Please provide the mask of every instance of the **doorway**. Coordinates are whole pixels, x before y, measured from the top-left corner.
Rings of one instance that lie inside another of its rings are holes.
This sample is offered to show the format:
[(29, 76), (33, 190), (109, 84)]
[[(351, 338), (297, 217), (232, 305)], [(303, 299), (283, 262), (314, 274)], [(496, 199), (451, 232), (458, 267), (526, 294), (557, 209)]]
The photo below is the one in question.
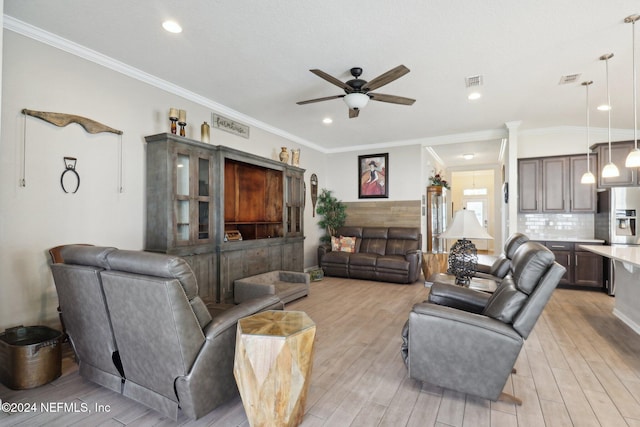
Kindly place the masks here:
[[(478, 221), (485, 229), (488, 233), (488, 229), (487, 208), (488, 202), (486, 198), (474, 198), (465, 197), (463, 200), (463, 206), (466, 210), (473, 211)], [(488, 240), (483, 239), (481, 240), (471, 240), (476, 245), (477, 250), (488, 251)]]
[[(500, 225), (500, 218), (497, 218), (496, 213), (500, 211), (495, 198), (500, 195), (496, 192), (495, 185), (495, 180), (496, 172), (494, 168), (458, 171), (451, 171), (451, 189), (452, 213), (463, 208), (474, 211), (479, 222), (485, 229), (490, 236), (496, 237), (495, 231), (495, 227)], [(494, 240), (474, 240), (473, 242), (479, 251), (492, 254), (495, 246)]]

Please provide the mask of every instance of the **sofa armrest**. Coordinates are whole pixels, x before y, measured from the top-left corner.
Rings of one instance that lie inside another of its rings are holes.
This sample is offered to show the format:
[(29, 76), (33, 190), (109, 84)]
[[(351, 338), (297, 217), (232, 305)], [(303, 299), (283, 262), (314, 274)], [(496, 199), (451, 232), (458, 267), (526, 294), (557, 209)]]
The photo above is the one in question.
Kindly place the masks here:
[(234, 304), (241, 304), (252, 299), (269, 295), (275, 295), (275, 284), (269, 284), (255, 283), (245, 279), (239, 279), (234, 281)]
[(421, 272), (422, 254), (422, 250), (410, 250), (405, 253), (405, 258), (409, 263), (409, 274), (408, 276), (411, 283), (416, 281), (419, 277)]
[(322, 258), (323, 258), (325, 254), (331, 251), (331, 245), (329, 244), (322, 244), (318, 247), (317, 251), (318, 261), (318, 266), (321, 267)]
[(482, 312), (488, 301), (491, 295), (485, 292), (478, 291), (457, 285), (436, 282), (431, 287), (428, 299), (428, 302), (443, 306), (451, 307), (465, 311), (478, 314)]
[(248, 300), (229, 309), (216, 316), (204, 329), (205, 338), (209, 340), (213, 339), (231, 327), (235, 328), (237, 321), (242, 318), (247, 317), (256, 313), (267, 310), (282, 310), (284, 306), (280, 298), (274, 295), (269, 295)]

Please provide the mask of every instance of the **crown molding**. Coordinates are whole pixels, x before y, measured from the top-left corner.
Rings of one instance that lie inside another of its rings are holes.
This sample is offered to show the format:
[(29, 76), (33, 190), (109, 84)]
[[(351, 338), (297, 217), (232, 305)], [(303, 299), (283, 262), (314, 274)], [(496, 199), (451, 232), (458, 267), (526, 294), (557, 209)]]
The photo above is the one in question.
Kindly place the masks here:
[(316, 144), (239, 112), (205, 97), (119, 61), (98, 52), (22, 21), (5, 14), (3, 18), (3, 28), (61, 50), (157, 88), (201, 105), (232, 119), (237, 120), (299, 144), (326, 154), (326, 149)]

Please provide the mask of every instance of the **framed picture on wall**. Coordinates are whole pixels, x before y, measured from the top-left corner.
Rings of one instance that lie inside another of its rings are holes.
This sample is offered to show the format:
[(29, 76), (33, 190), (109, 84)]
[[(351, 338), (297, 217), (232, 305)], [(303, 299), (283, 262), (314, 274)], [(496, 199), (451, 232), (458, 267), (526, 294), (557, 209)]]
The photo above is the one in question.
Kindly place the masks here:
[(359, 188), (358, 195), (359, 198), (388, 198), (388, 185), (389, 181), (388, 168), (388, 152), (382, 154), (364, 155), (358, 156), (358, 172), (359, 170), (358, 183)]

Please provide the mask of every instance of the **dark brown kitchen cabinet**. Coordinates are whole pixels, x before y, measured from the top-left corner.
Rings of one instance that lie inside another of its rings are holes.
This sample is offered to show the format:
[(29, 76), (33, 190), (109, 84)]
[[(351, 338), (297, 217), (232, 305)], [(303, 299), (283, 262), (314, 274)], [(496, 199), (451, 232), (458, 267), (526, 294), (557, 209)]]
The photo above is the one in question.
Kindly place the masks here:
[[(587, 164), (586, 155), (576, 155), (572, 156), (559, 156), (521, 159), (518, 161), (519, 181), (519, 213), (565, 213), (569, 212), (584, 213), (595, 212), (596, 204), (596, 190), (595, 185), (587, 185), (580, 182), (582, 176), (587, 170)], [(591, 169), (595, 174), (596, 156), (590, 156)]]
[[(618, 168), (621, 174), (617, 177), (605, 178), (598, 174), (598, 187), (605, 187), (634, 186), (639, 185), (638, 178), (638, 168), (629, 168), (625, 167), (625, 163), (627, 155), (634, 147), (634, 141), (620, 142), (612, 143), (611, 148), (611, 160)], [(597, 144), (598, 158), (598, 170), (601, 171), (604, 166), (609, 162), (609, 150), (608, 143)]]
[(541, 172), (540, 167), (540, 159), (520, 159), (518, 162), (518, 197), (519, 211), (523, 213), (537, 213), (541, 212), (540, 195), (541, 184), (540, 176)]
[(542, 201), (542, 211), (550, 213), (561, 213), (569, 211), (569, 207), (570, 201), (567, 193), (568, 171), (569, 167), (568, 158), (562, 157), (551, 157), (541, 159), (541, 169), (542, 187), (541, 191)]
[(581, 184), (582, 175), (589, 170), (595, 175), (598, 175), (597, 166), (597, 156), (591, 155), (589, 158), (590, 167), (587, 167), (587, 159), (586, 155), (576, 155), (568, 158), (570, 166), (570, 183), (569, 188), (571, 204), (570, 212), (584, 212), (586, 213), (595, 212), (597, 201), (595, 184)]
[[(559, 283), (560, 285), (577, 286), (584, 286), (598, 288), (603, 288), (604, 284), (604, 279), (603, 260), (602, 256), (580, 249), (580, 245), (588, 243), (557, 241), (540, 242), (546, 245), (555, 255), (556, 262), (565, 267), (566, 271)], [(589, 245), (597, 245), (598, 243), (588, 242)]]

